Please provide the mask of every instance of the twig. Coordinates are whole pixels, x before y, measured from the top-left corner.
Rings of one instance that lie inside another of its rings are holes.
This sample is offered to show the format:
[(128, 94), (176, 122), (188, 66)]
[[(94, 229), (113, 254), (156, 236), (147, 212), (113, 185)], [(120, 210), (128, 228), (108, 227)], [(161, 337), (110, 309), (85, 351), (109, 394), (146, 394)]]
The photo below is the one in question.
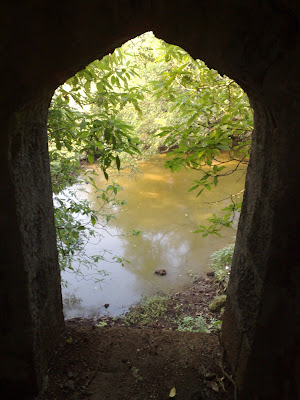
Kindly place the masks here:
[(215, 204), (223, 201), (229, 199), (231, 199), (233, 203), (232, 197), (235, 196), (237, 196), (245, 191), (245, 189), (242, 189), (241, 191), (233, 195), (231, 195), (222, 199), (217, 201), (211, 202), (202, 201), (202, 203), (209, 204)]

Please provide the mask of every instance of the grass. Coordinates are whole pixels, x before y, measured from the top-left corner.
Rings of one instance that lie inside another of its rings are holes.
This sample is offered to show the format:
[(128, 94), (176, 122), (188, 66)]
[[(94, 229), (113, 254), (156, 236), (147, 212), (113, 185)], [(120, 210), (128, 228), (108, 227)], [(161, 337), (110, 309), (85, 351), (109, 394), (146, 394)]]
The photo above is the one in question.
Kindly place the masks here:
[(203, 317), (202, 316), (194, 317), (188, 316), (184, 317), (178, 321), (178, 331), (196, 332), (209, 333), (210, 331)]
[(144, 326), (153, 324), (153, 323), (165, 318), (168, 308), (168, 304), (169, 296), (165, 295), (156, 295), (152, 297), (144, 297), (141, 302), (129, 311), (124, 318), (124, 323), (127, 325), (134, 325), (138, 324)]
[(127, 326), (153, 327), (153, 325), (159, 323), (163, 325), (168, 329), (174, 329), (179, 331), (192, 332), (205, 332), (203, 333), (215, 332), (219, 330), (221, 321), (212, 320), (210, 325), (208, 325), (202, 316), (195, 316), (182, 315), (181, 303), (174, 305), (171, 300), (170, 296), (166, 295), (156, 295), (152, 297), (145, 297), (126, 314), (123, 318), (123, 324)]

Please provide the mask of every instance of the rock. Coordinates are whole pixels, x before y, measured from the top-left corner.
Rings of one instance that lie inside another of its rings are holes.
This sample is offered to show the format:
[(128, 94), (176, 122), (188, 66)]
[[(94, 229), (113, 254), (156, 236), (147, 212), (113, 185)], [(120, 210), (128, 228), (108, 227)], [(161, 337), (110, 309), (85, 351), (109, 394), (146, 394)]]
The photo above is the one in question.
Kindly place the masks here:
[(109, 306), (109, 304), (107, 303), (103, 305), (105, 306), (103, 307), (108, 308)]
[(165, 273), (167, 273), (165, 269), (158, 269), (156, 270), (155, 270), (154, 274), (161, 275), (162, 276), (167, 274)]
[(209, 273), (208, 271), (206, 275), (209, 277), (214, 277), (215, 275), (214, 271), (209, 271)]
[(219, 295), (221, 296), (216, 296), (213, 300), (209, 305), (209, 307), (210, 311), (214, 312), (218, 312), (225, 306), (226, 298), (228, 296), (224, 295)]

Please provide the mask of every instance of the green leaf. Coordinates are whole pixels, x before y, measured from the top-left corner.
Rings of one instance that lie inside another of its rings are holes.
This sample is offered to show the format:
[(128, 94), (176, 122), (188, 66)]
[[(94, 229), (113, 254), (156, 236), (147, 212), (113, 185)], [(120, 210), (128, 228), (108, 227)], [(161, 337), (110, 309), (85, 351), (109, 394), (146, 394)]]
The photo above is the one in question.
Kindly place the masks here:
[(198, 116), (199, 115), (198, 112), (194, 114), (187, 122), (187, 124), (188, 126), (192, 124), (192, 123)]
[(221, 150), (225, 150), (229, 151), (230, 149), (230, 147), (226, 145), (218, 145), (217, 148)]
[(93, 164), (94, 162), (94, 156), (90, 154), (86, 157), (88, 157), (88, 160), (90, 164)]
[(74, 232), (73, 230), (72, 235), (74, 238), (74, 239), (78, 240), (79, 236), (79, 233), (75, 231)]
[(198, 184), (194, 186), (189, 189), (188, 192), (190, 192), (198, 188), (199, 186), (199, 184)]
[(196, 196), (197, 197), (199, 197), (203, 191), (204, 189), (203, 187), (198, 193)]
[(101, 82), (97, 82), (96, 85), (97, 91), (100, 93), (102, 93), (104, 90), (103, 84)]
[(120, 159), (118, 155), (116, 157), (116, 165), (118, 170), (120, 170)]
[(87, 91), (85, 92), (89, 92), (91, 87), (91, 81), (86, 81), (85, 85), (84, 83), (84, 89)]

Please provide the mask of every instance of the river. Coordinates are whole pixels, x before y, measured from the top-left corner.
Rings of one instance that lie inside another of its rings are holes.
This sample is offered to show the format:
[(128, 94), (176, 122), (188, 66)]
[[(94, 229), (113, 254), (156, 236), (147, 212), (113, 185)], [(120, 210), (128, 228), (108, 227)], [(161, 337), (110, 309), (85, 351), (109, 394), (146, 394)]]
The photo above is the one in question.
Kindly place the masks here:
[[(93, 270), (82, 267), (83, 278), (69, 271), (62, 271), (62, 279), (68, 282), (67, 287), (63, 286), (64, 312), (66, 318), (107, 315), (116, 316), (125, 313), (131, 305), (143, 296), (178, 291), (191, 281), (193, 275), (204, 275), (208, 270), (211, 262), (210, 255), (215, 251), (234, 241), (238, 216), (232, 229), (223, 228), (221, 238), (212, 236), (204, 237), (193, 232), (200, 225), (208, 225), (206, 219), (214, 213), (218, 214), (220, 210), (230, 204), (230, 195), (242, 191), (245, 181), (245, 167), (221, 179), (217, 187), (209, 191), (204, 191), (200, 197), (196, 198), (197, 191), (187, 192), (193, 184), (193, 180), (199, 178), (196, 171), (183, 171), (172, 173), (164, 167), (164, 157), (160, 156), (139, 164), (142, 173), (132, 175), (127, 172), (112, 174), (111, 178), (125, 189), (118, 194), (118, 198), (126, 200), (126, 205), (113, 208), (116, 219), (111, 221), (105, 230), (99, 228), (98, 232), (102, 239), (94, 238), (86, 247), (87, 255), (102, 253), (105, 248), (108, 261), (99, 262), (99, 268), (106, 270), (108, 274), (100, 283), (96, 280), (103, 277), (95, 275)], [(91, 185), (84, 185), (85, 192), (78, 190), (78, 197), (90, 199), (96, 210), (103, 203), (96, 198), (98, 194)], [(92, 175), (99, 188), (108, 185), (100, 171), (99, 175)], [(125, 257), (130, 263), (125, 262), (124, 266), (112, 260), (109, 251), (119, 257)], [(142, 232), (139, 236), (128, 236), (124, 234), (136, 228)], [(155, 269), (165, 268), (168, 275), (162, 276), (154, 274)], [(235, 167), (233, 162), (230, 167)]]

